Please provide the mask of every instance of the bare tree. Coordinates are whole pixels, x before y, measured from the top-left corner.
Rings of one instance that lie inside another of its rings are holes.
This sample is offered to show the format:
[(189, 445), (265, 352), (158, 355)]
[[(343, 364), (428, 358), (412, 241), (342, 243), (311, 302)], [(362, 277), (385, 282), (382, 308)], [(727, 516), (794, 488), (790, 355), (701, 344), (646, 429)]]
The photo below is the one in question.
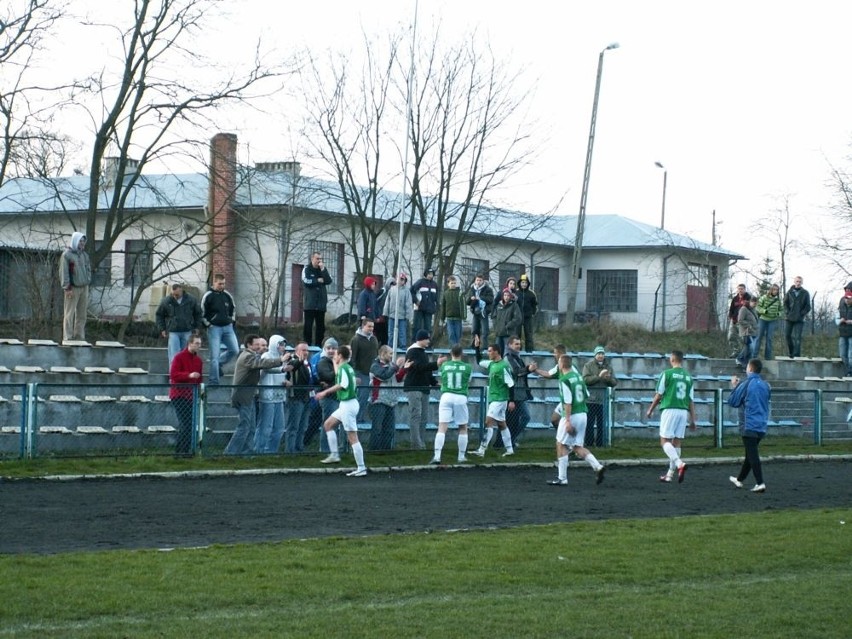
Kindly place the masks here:
[(838, 274), (844, 279), (852, 277), (852, 220), (852, 176), (849, 171), (838, 167), (831, 167), (831, 184), (835, 194), (833, 203), (830, 208), (830, 215), (837, 224), (833, 225), (830, 232), (822, 232), (818, 235), (817, 242), (811, 248), (822, 258), (835, 269)]
[[(791, 211), (791, 194), (785, 194), (779, 198), (779, 205), (765, 217), (761, 218), (750, 227), (752, 231), (772, 240), (776, 248), (781, 277), (780, 287), (782, 291), (786, 290), (787, 266), (790, 252), (796, 250), (801, 244), (796, 238), (793, 228), (798, 217)], [(762, 273), (758, 272), (749, 274), (760, 282)]]
[(0, 186), (9, 177), (25, 176), (30, 177), (57, 175), (64, 168), (69, 152), (70, 138), (55, 131), (52, 125), (57, 113), (73, 99), (75, 90), (82, 86), (74, 82), (53, 81), (44, 85), (36, 77), (37, 68), (46, 54), (44, 44), (46, 39), (51, 37), (65, 16), (66, 3), (55, 0), (9, 0), (0, 9), (0, 129), (2, 133), (2, 149), (0, 153)]

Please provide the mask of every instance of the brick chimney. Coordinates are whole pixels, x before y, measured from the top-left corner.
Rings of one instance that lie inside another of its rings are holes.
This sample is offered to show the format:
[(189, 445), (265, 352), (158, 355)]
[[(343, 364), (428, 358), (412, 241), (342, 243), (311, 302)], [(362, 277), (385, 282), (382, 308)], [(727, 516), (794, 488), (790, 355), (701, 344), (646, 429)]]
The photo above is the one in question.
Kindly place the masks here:
[(208, 261), (209, 267), (208, 280), (212, 283), (212, 274), (221, 272), (226, 278), (226, 287), (233, 295), (236, 287), (235, 274), (236, 248), (236, 217), (233, 205), (236, 187), (236, 157), (237, 135), (228, 133), (218, 133), (211, 139), (210, 175), (208, 213), (208, 218), (211, 222), (209, 237), (211, 252)]

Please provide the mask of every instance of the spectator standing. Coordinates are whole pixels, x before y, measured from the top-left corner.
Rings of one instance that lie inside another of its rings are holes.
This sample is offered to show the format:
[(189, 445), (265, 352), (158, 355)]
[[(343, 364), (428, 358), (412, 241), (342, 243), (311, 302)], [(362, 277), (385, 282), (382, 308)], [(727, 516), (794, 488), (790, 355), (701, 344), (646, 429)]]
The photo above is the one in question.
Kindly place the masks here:
[(262, 361), (273, 360), (286, 362), (282, 368), (261, 370), (259, 384), (257, 427), (255, 434), (254, 449), (257, 454), (277, 454), (286, 428), (285, 412), (289, 381), (286, 375), (292, 371), (290, 363), (293, 354), (286, 352), (287, 341), (283, 336), (275, 335), (270, 337), (268, 350), (261, 355)]
[(852, 280), (845, 285), (844, 295), (839, 301), (836, 319), (836, 323), (838, 327), (839, 341), (839, 352), (844, 368), (844, 375), (848, 377), (852, 377)]
[(455, 344), (461, 343), (462, 335), (462, 323), (466, 315), (466, 307), (464, 295), (459, 286), (458, 279), (453, 274), (447, 278), (447, 287), (442, 293), (440, 305), (440, 321), (446, 324), (448, 343), (450, 347)]
[(458, 429), (458, 463), (463, 463), (467, 461), (466, 456), (468, 441), (468, 425), (469, 421), (468, 398), (469, 381), (472, 374), (472, 366), (466, 362), (462, 361), (463, 350), (460, 344), (456, 343), (450, 348), (451, 359), (442, 363), (439, 369), (441, 384), (441, 396), (439, 404), (439, 424), (434, 443), (434, 453), (430, 464), (440, 464), (447, 431), (450, 423), (455, 423)]
[(368, 318), (361, 319), (361, 325), (350, 342), (350, 366), (355, 370), (357, 385), (357, 393), (359, 404), (358, 422), (364, 422), (370, 393), (369, 383), (370, 379), (370, 371), (372, 364), (378, 355), (379, 345), (378, 341), (374, 334), (374, 321)]
[(785, 333), (789, 357), (801, 357), (802, 335), (805, 317), (811, 310), (811, 300), (809, 292), (802, 287), (803, 281), (802, 276), (796, 276), (791, 287), (786, 294), (784, 300), (784, 307), (786, 324)]
[(171, 362), (169, 370), (169, 377), (171, 385), (169, 392), (170, 401), (175, 411), (179, 423), (176, 441), (176, 456), (189, 456), (192, 452), (192, 435), (195, 399), (195, 393), (202, 380), (202, 371), (203, 363), (198, 353), (201, 349), (202, 341), (199, 335), (193, 333), (188, 340), (185, 348), (177, 353)]
[(171, 285), (171, 293), (162, 299), (156, 312), (156, 321), (161, 337), (168, 339), (168, 356), (170, 365), (177, 353), (185, 348), (192, 333), (201, 327), (202, 319), (201, 309), (197, 301), (192, 296), (185, 292), (181, 284), (176, 283)]
[(388, 343), (388, 319), (385, 307), (389, 290), (395, 286), (395, 281), (392, 275), (386, 279), (384, 284), (379, 290), (377, 294), (376, 316), (375, 320), (374, 333), (375, 334), (380, 346)]
[[(530, 420), (530, 414), (527, 404), (532, 398), (528, 382), (528, 376), (537, 369), (534, 363), (527, 364), (521, 356), (521, 339), (516, 336), (510, 336), (505, 353), (505, 358), (511, 370), (514, 382), (511, 395), (514, 403), (514, 409), (507, 412), (507, 424), (514, 448), (518, 448), (518, 442), (525, 430)], [(499, 442), (495, 442), (495, 448), (499, 447)]]
[(563, 414), (556, 432), (557, 478), (547, 483), (556, 486), (568, 485), (567, 475), (569, 454), (572, 451), (591, 466), (596, 476), (596, 485), (604, 480), (605, 468), (588, 449), (583, 446), (587, 421), (587, 405), (588, 391), (581, 376), (574, 367), (571, 356), (566, 354), (559, 357), (559, 376), (560, 400), (563, 406)]
[(480, 343), (484, 344), (488, 344), (489, 332), (489, 320), (493, 310), (494, 300), (494, 293), (487, 282), (484, 274), (477, 274), (471, 287), (468, 296), (468, 306), (470, 307), (472, 316), (472, 340), (479, 335)]
[(431, 339), (429, 332), (421, 328), (415, 335), (415, 341), (407, 350), (403, 367), (399, 374), (404, 374), (403, 388), (408, 399), (410, 443), (412, 449), (421, 450), (425, 448), (425, 434), (428, 417), (428, 411), (431, 388), (436, 384), (434, 373), (446, 358), (439, 358), (437, 362), (431, 361), (426, 350), (430, 343)]
[[(218, 385), (223, 374), (224, 365), (240, 354), (239, 344), (234, 329), (236, 318), (234, 299), (231, 294), (225, 289), (226, 279), (223, 274), (214, 274), (212, 286), (201, 299), (202, 321), (207, 329), (210, 354), (210, 369), (207, 382), (211, 385)], [(224, 347), (226, 351), (223, 356), (220, 350)]]
[(518, 289), (517, 283), (517, 279), (514, 277), (508, 277), (505, 283), (504, 288), (508, 289), (515, 295)]
[(408, 284), (408, 277), (406, 273), (400, 271), (395, 285), (391, 284), (387, 294), (384, 310), (388, 318), (388, 343), (393, 345), (395, 331), (398, 332), (396, 348), (404, 350), (408, 347), (408, 328), (413, 316), (413, 305), (412, 296)]
[(759, 298), (756, 309), (758, 320), (758, 329), (754, 353), (755, 358), (760, 354), (761, 343), (765, 337), (764, 360), (773, 360), (773, 333), (783, 310), (782, 301), (780, 297), (780, 287), (776, 284), (772, 284), (767, 292)]
[(738, 317), (738, 330), (742, 340), (742, 349), (737, 358), (738, 365), (745, 369), (749, 360), (756, 355), (756, 346), (755, 342), (758, 329), (758, 317), (756, 312), (757, 298), (746, 293), (744, 297), (746, 302), (740, 309)]
[(367, 470), (365, 463), (363, 448), (358, 438), (357, 415), (359, 411), (356, 393), (356, 383), (355, 374), (348, 362), (351, 353), (349, 348), (344, 345), (337, 349), (334, 359), (336, 381), (334, 385), (316, 394), (321, 399), (334, 393), (338, 401), (338, 407), (324, 423), (324, 427), (330, 453), (321, 463), (326, 464), (340, 463), (340, 455), (338, 445), (337, 428), (342, 425), (353, 453), (357, 466), (355, 470), (346, 474), (351, 477), (359, 477), (366, 476)]
[(324, 264), (320, 252), (313, 252), (310, 258), (310, 263), (304, 267), (301, 278), (303, 287), (303, 308), (304, 318), (303, 339), (310, 345), (319, 346), (323, 344), (325, 329), (325, 318), (328, 300), (328, 286), (332, 283), (332, 279)]
[(521, 330), (518, 334), (520, 337), (522, 331), (524, 342), (524, 348), (527, 352), (531, 352), (535, 349), (534, 340), (534, 319), (538, 311), (538, 302), (536, 294), (531, 287), (531, 283), (526, 274), (522, 274), (518, 285), (519, 287), (515, 294), (523, 318)]
[(424, 272), (423, 277), (414, 284), (411, 290), (413, 305), (413, 313), (414, 317), (412, 330), (415, 334), (421, 330), (425, 330), (431, 334), (433, 319), (438, 307), (438, 292), (436, 283), (434, 281), (435, 272), (433, 268), (427, 267)]
[(500, 302), (496, 304), (492, 313), (493, 331), (496, 338), (495, 342), (502, 355), (505, 352), (506, 344), (509, 337), (513, 335), (517, 335), (523, 320), (521, 312), (515, 300), (515, 296), (509, 288), (505, 288), (502, 293)]
[(404, 362), (404, 358), (400, 357), (397, 362), (393, 362), (393, 349), (387, 345), (379, 347), (377, 356), (371, 365), (369, 377), (370, 385), (370, 402), (369, 409), (371, 420), (371, 431), (368, 447), (371, 451), (376, 450), (390, 450), (394, 448), (395, 442), (395, 407), (398, 401), (397, 392), (392, 389), (400, 365)]
[(761, 378), (762, 366), (761, 360), (755, 358), (748, 361), (746, 378), (743, 382), (735, 375), (731, 380), (732, 392), (728, 400), (730, 406), (740, 409), (739, 427), (745, 451), (745, 457), (738, 476), (729, 476), (730, 481), (738, 488), (742, 488), (744, 481), (751, 471), (754, 475), (756, 484), (751, 490), (756, 493), (764, 493), (766, 488), (763, 477), (761, 462), (758, 449), (759, 443), (766, 434), (768, 429), (769, 405), (771, 394), (771, 387)]
[(503, 357), (503, 351), (495, 344), (487, 346), (487, 359), (483, 359), (478, 338), (475, 338), (475, 354), (480, 366), (488, 371), (488, 379), (486, 427), (485, 435), (480, 444), (479, 448), (470, 454), (483, 458), (494, 434), (495, 425), (498, 427), (505, 450), (503, 457), (512, 456), (514, 452), (511, 436), (506, 423), (507, 410), (515, 410), (514, 402), (511, 398), (511, 391), (515, 382), (509, 365)]
[(256, 402), (257, 388), (262, 370), (282, 367), (286, 363), (283, 356), (271, 359), (262, 359), (262, 355), (267, 349), (267, 341), (258, 335), (250, 334), (245, 338), (245, 348), (238, 357), (235, 367), (231, 400), (232, 407), (238, 410), (239, 422), (224, 452), (227, 455), (241, 455), (251, 453), (254, 449), (255, 435), (257, 427), (257, 406)]
[(736, 357), (740, 351), (742, 342), (737, 327), (739, 310), (745, 302), (744, 296), (747, 291), (745, 284), (738, 284), (736, 292), (733, 295), (729, 305), (728, 316), (729, 321), (727, 338), (729, 345), (732, 349), (731, 357)]
[[(583, 366), (582, 377), (584, 383), (594, 394), (595, 399), (600, 398), (605, 401), (605, 389), (617, 387), (617, 379), (613, 369), (611, 360), (606, 357), (606, 349), (600, 345), (595, 348), (593, 353), (594, 357)], [(591, 445), (603, 446), (605, 426), (603, 401), (589, 401), (587, 405), (588, 413), (584, 445), (587, 449)], [(590, 400), (594, 397), (590, 394)]]
[(659, 376), (655, 394), (646, 416), (650, 418), (655, 408), (659, 405), (661, 410), (660, 427), (660, 438), (663, 451), (669, 459), (669, 468), (665, 475), (660, 477), (660, 481), (669, 483), (677, 471), (679, 484), (685, 479), (686, 465), (681, 458), (681, 443), (685, 434), (688, 419), (691, 429), (695, 429), (695, 416), (693, 382), (691, 376), (682, 366), (684, 355), (680, 350), (672, 350), (669, 360), (672, 367)]
[(302, 341), (296, 345), (290, 363), (289, 379), (290, 383), (289, 394), (287, 402), (287, 415), (286, 422), (285, 449), (287, 453), (298, 453), (304, 451), (304, 441), (309, 419), (312, 392), (311, 385), (312, 372), (309, 357), (308, 343)]
[(86, 251), (87, 238), (82, 232), (74, 232), (71, 237), (70, 245), (63, 252), (59, 262), (59, 277), (61, 286), (64, 292), (63, 341), (85, 340), (85, 332), (87, 315), (89, 286), (91, 279), (91, 267), (89, 255)]
[(377, 279), (371, 276), (366, 276), (363, 281), (364, 287), (359, 294), (357, 302), (357, 309), (360, 322), (361, 321), (368, 319), (374, 322), (377, 316), (378, 300), (377, 292), (379, 289), (379, 284)]
[[(336, 339), (328, 338), (325, 342), (322, 354), (317, 361), (316, 368), (317, 382), (320, 390), (325, 390), (336, 384), (336, 376), (334, 360), (339, 345)], [(317, 397), (321, 408), (322, 425), (326, 422), (331, 415), (338, 407), (338, 401), (336, 395), (332, 393), (320, 399), (318, 393)], [(320, 452), (328, 452), (328, 441), (326, 437), (320, 436)]]

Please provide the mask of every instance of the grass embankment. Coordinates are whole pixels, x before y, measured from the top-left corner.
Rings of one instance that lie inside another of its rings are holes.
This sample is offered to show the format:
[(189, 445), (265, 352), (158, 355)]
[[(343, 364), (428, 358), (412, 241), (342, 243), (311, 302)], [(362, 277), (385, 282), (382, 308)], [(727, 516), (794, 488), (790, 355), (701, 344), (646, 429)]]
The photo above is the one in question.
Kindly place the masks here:
[(849, 584), (852, 577), (852, 556), (849, 552), (852, 510), (835, 509), (654, 520), (588, 522), (469, 533), (448, 533), (298, 541), (190, 550), (80, 553), (51, 556), (0, 556), (0, 637), (32, 638), (195, 637), (428, 637), (731, 637), (752, 634), (767, 637), (847, 637)]

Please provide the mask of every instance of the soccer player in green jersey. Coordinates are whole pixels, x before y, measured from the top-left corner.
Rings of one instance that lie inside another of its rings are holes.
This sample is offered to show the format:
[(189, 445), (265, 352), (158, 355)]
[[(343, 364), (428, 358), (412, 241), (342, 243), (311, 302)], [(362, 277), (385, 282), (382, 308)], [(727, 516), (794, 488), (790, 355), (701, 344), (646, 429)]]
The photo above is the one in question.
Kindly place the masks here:
[(466, 362), (462, 361), (462, 347), (457, 343), (450, 349), (451, 359), (441, 364), (439, 371), (441, 382), (441, 396), (439, 404), (439, 425), (434, 444), (434, 456), (430, 463), (435, 464), (441, 464), (441, 455), (450, 421), (454, 422), (458, 428), (458, 463), (467, 462), (466, 455), (468, 440), (468, 425), (469, 421), (468, 400), (468, 392), (469, 382), (472, 372), (472, 366)]
[(336, 373), (336, 384), (316, 394), (316, 399), (320, 400), (332, 393), (336, 393), (339, 406), (328, 418), (324, 424), (324, 428), (328, 441), (330, 453), (321, 463), (330, 464), (340, 462), (336, 428), (341, 423), (347, 435), (357, 466), (356, 470), (349, 472), (348, 476), (357, 477), (366, 476), (367, 470), (364, 460), (363, 448), (358, 438), (357, 417), (359, 408), (355, 372), (349, 364), (351, 352), (348, 346), (342, 345), (338, 349), (334, 357), (334, 362)]
[[(567, 353), (567, 346), (560, 344), (553, 347), (553, 355), (555, 360), (555, 364), (551, 369), (545, 370), (538, 368), (533, 372), (543, 378), (550, 379), (559, 377), (559, 358), (563, 355)], [(555, 407), (550, 419), (552, 427), (557, 429), (562, 416), (563, 406), (561, 402)]]
[(510, 402), (511, 389), (514, 385), (514, 380), (511, 369), (507, 362), (503, 359), (501, 351), (496, 344), (488, 346), (487, 359), (481, 359), (480, 343), (479, 336), (474, 336), (474, 343), (476, 356), (480, 366), (488, 370), (488, 406), (486, 418), (486, 433), (477, 450), (470, 453), (479, 457), (484, 457), (487, 448), (494, 434), (494, 424), (498, 425), (505, 450), (503, 457), (512, 456), (514, 452), (511, 436), (506, 423), (507, 406), (514, 410), (514, 402)]
[(672, 368), (665, 371), (659, 376), (655, 395), (647, 412), (649, 419), (658, 404), (661, 410), (660, 427), (660, 439), (663, 451), (669, 459), (669, 468), (666, 474), (660, 477), (661, 482), (671, 482), (676, 471), (678, 476), (678, 483), (683, 482), (687, 466), (680, 457), (681, 451), (681, 443), (684, 437), (688, 418), (690, 422), (690, 428), (695, 429), (695, 411), (693, 399), (693, 382), (691, 376), (682, 366), (684, 355), (681, 351), (673, 350), (669, 358)]
[(574, 451), (576, 455), (587, 462), (595, 472), (597, 485), (603, 481), (605, 468), (584, 445), (587, 416), (587, 405), (588, 391), (582, 377), (572, 364), (572, 356), (563, 353), (558, 359), (560, 397), (563, 415), (559, 423), (556, 436), (556, 446), (558, 477), (548, 482), (551, 486), (563, 486), (568, 484), (567, 474), (569, 458), (569, 452)]

